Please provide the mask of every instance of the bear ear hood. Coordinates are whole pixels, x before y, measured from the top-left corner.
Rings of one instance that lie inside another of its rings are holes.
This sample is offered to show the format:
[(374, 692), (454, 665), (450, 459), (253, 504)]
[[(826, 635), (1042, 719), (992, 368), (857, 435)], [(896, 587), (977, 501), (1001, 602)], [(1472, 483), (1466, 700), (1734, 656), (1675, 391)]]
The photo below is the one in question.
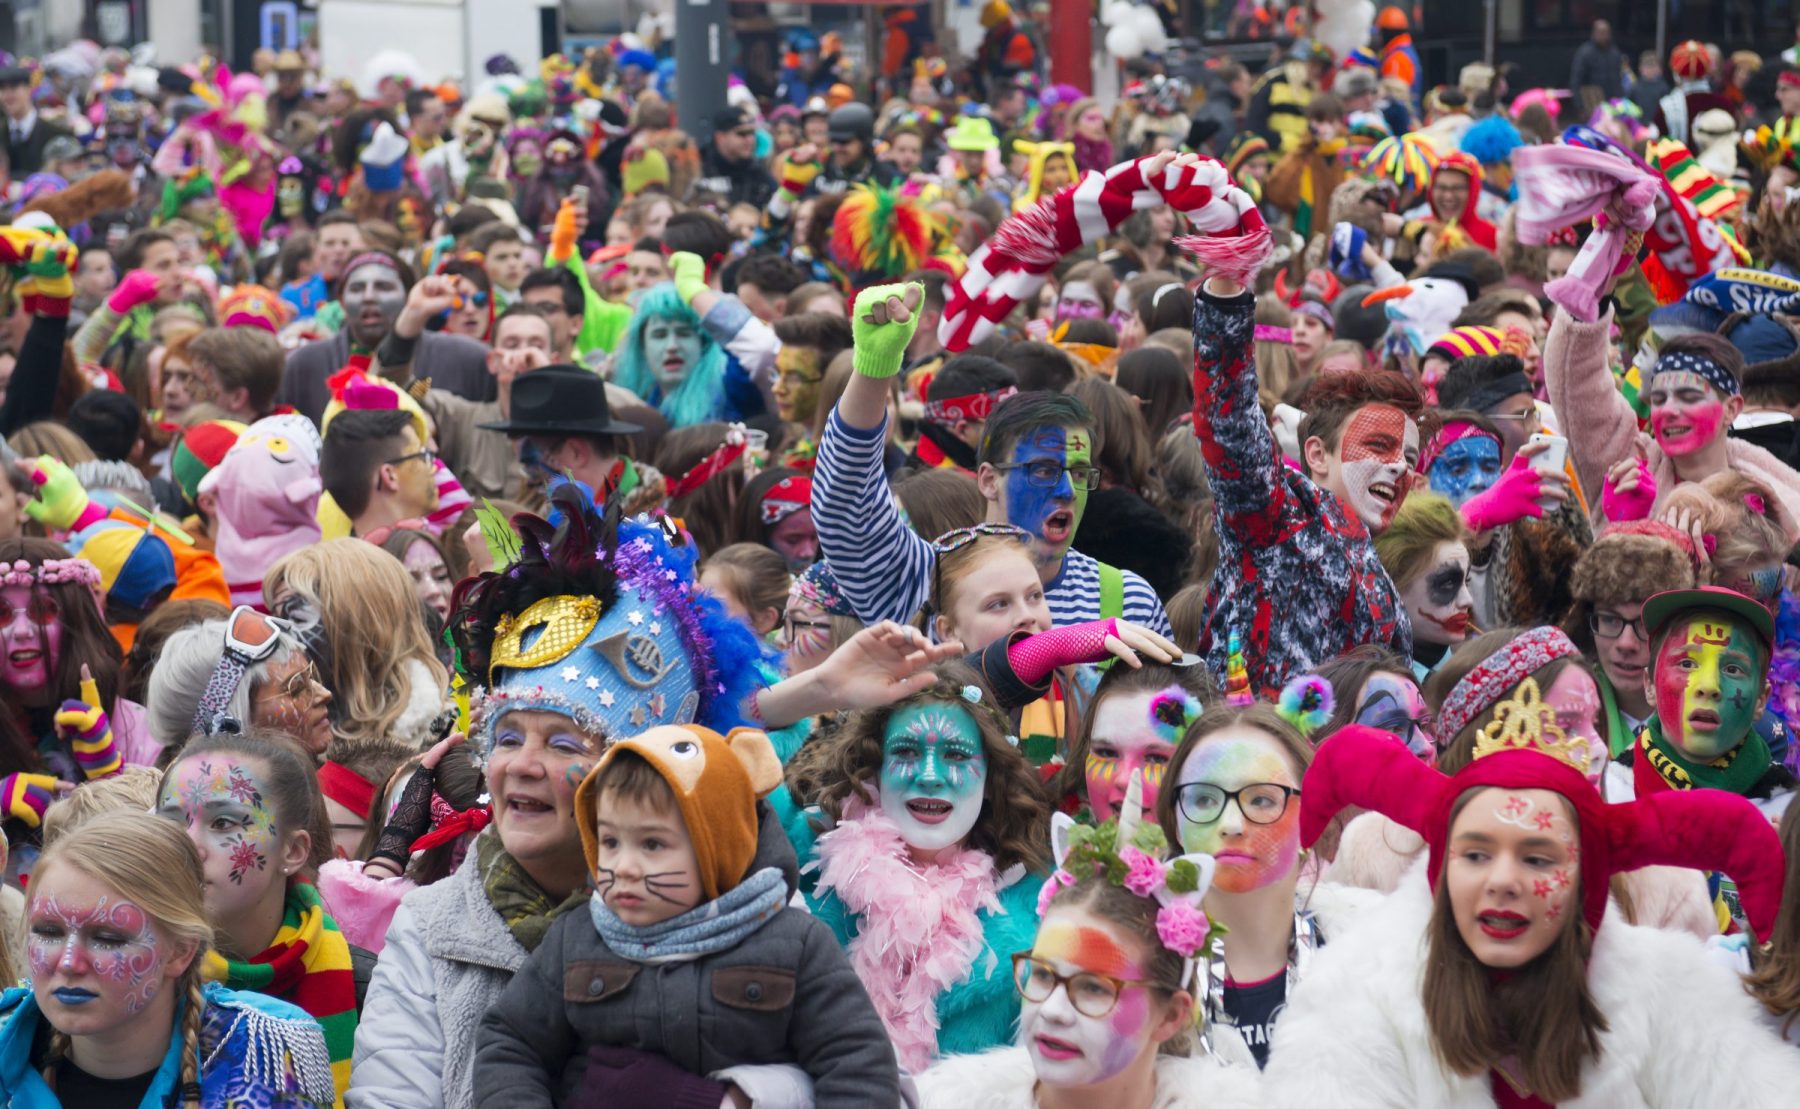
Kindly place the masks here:
[(768, 736), (760, 730), (740, 727), (723, 736), (699, 724), (660, 726), (609, 746), (575, 793), (575, 815), (589, 872), (594, 871), (597, 857), (598, 781), (611, 762), (625, 751), (643, 759), (666, 781), (673, 793), (697, 857), (703, 890), (710, 901), (741, 883), (755, 855), (758, 835), (757, 801), (778, 786), (783, 778), (779, 759)]

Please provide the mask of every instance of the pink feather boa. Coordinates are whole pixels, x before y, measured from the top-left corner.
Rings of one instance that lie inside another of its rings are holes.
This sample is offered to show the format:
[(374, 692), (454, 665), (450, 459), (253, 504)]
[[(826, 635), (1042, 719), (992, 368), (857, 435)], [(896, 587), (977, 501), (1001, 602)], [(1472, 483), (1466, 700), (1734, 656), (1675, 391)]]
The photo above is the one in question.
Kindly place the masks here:
[(857, 918), (858, 934), (849, 944), (849, 958), (892, 1038), (900, 1064), (913, 1073), (921, 1072), (937, 1057), (937, 996), (966, 979), (986, 944), (979, 912), (1002, 912), (997, 893), (998, 882), (992, 858), (980, 850), (960, 849), (945, 852), (936, 863), (919, 870), (909, 860), (898, 826), (877, 808), (853, 798), (845, 802), (843, 822), (818, 840), (819, 892), (832, 891)]

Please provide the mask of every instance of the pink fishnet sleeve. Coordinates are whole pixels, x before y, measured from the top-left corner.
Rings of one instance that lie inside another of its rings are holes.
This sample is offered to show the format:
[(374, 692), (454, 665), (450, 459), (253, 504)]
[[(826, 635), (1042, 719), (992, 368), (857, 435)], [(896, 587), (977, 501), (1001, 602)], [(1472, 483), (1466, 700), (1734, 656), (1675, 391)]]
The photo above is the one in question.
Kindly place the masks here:
[(1054, 669), (1063, 666), (1103, 661), (1111, 655), (1104, 645), (1107, 637), (1117, 637), (1117, 620), (1108, 619), (1057, 628), (1020, 639), (1008, 647), (1008, 661), (1017, 677), (1031, 686), (1041, 685)]

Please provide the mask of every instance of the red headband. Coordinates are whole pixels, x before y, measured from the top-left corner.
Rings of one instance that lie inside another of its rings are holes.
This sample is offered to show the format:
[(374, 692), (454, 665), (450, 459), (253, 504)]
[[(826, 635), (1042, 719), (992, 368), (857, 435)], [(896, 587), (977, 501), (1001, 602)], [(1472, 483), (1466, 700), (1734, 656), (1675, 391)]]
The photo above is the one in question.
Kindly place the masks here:
[(986, 420), (998, 404), (1019, 392), (1015, 386), (1007, 386), (991, 392), (983, 392), (925, 402), (925, 418), (936, 425), (949, 426), (960, 420)]
[(1778, 76), (1778, 86), (1800, 87), (1800, 70), (1790, 69), (1784, 69)]
[(1770, 822), (1745, 798), (1715, 789), (1661, 793), (1624, 804), (1607, 804), (1579, 770), (1535, 745), (1513, 746), (1477, 756), (1453, 778), (1425, 765), (1396, 736), (1354, 724), (1334, 734), (1319, 747), (1305, 777), (1301, 816), (1303, 844), (1311, 847), (1339, 811), (1353, 805), (1377, 811), (1424, 838), (1429, 846), (1429, 877), (1434, 889), (1443, 871), (1453, 808), (1463, 793), (1478, 788), (1546, 789), (1561, 795), (1576, 812), (1579, 826), (1583, 916), (1597, 930), (1605, 914), (1611, 874), (1657, 864), (1723, 872), (1736, 881), (1744, 914), (1759, 938), (1768, 937), (1781, 901), (1785, 867), (1780, 840)]
[(684, 474), (668, 483), (667, 497), (670, 501), (693, 491), (724, 470), (741, 457), (747, 448), (747, 443), (740, 438), (735, 444), (729, 440), (711, 453)]
[(339, 763), (327, 760), (319, 768), (317, 776), (321, 791), (328, 799), (335, 801), (356, 814), (365, 821), (369, 820), (376, 793), (376, 786), (367, 779)]
[(810, 507), (812, 491), (812, 482), (810, 478), (802, 476), (785, 477), (773, 485), (763, 496), (759, 505), (761, 522), (766, 527), (772, 527), (799, 511)]

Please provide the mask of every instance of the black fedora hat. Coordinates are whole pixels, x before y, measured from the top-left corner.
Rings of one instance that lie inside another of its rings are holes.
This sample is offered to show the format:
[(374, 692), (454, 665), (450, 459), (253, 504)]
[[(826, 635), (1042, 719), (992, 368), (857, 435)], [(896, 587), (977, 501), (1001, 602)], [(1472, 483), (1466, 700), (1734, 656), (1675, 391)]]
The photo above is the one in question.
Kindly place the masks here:
[(592, 371), (570, 364), (556, 364), (523, 374), (515, 379), (511, 391), (511, 417), (504, 421), (478, 425), (483, 429), (499, 431), (514, 436), (538, 434), (588, 435), (621, 435), (639, 433), (640, 426), (613, 419), (609, 409), (604, 381)]

